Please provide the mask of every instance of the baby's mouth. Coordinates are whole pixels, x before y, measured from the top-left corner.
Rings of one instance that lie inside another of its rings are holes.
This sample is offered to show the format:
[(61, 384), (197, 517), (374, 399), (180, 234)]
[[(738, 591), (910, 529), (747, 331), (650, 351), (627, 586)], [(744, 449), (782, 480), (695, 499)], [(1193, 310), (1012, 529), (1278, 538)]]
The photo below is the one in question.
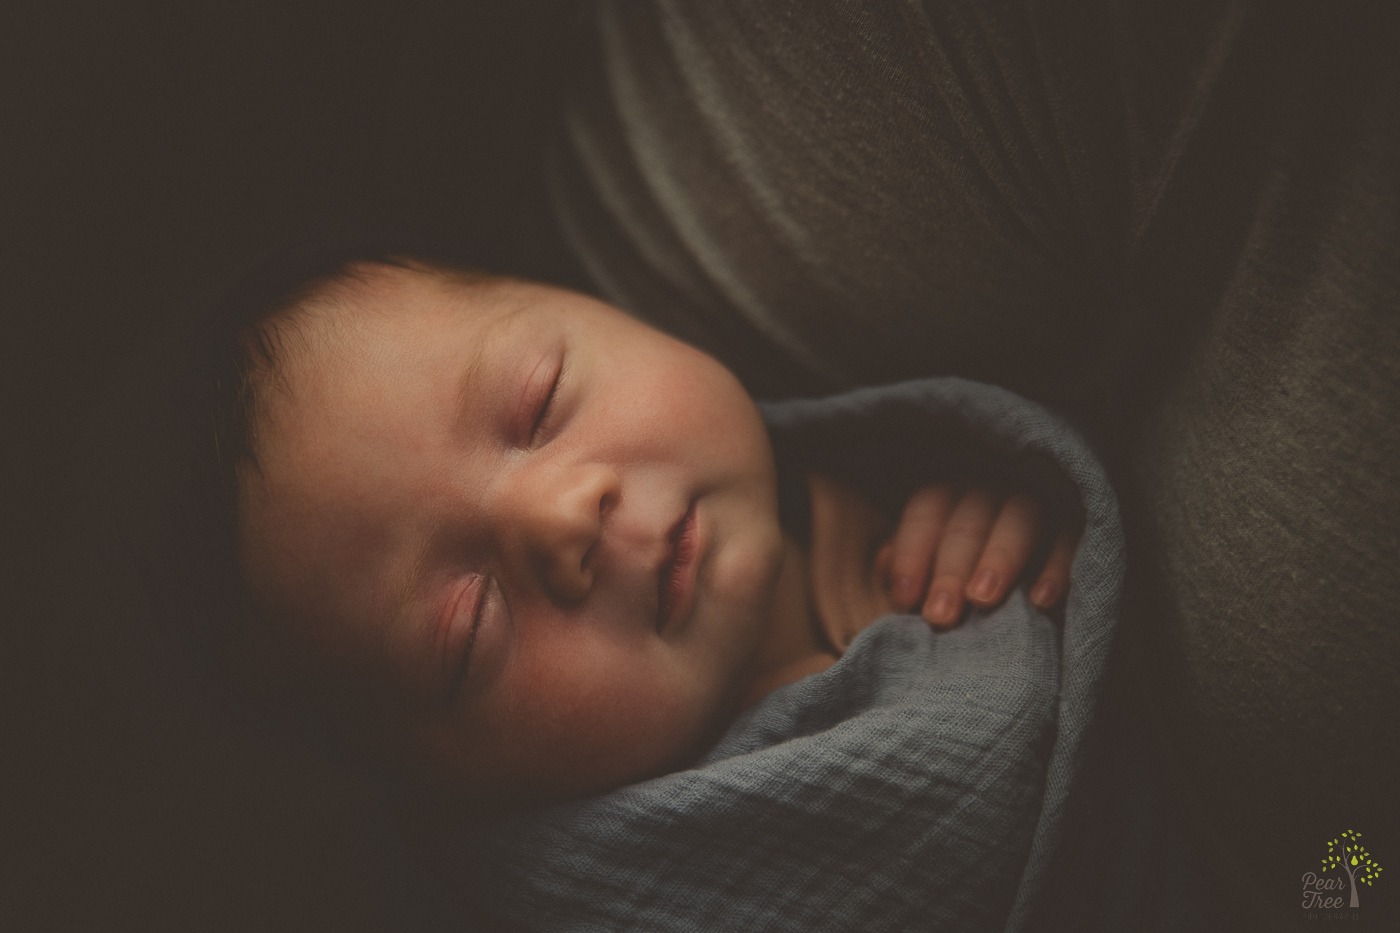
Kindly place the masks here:
[(661, 569), (658, 581), (658, 601), (659, 607), (656, 628), (658, 633), (662, 632), (673, 615), (691, 579), (690, 566), (694, 559), (696, 547), (696, 523), (695, 504), (692, 500), (686, 512), (677, 522), (668, 536), (670, 556)]

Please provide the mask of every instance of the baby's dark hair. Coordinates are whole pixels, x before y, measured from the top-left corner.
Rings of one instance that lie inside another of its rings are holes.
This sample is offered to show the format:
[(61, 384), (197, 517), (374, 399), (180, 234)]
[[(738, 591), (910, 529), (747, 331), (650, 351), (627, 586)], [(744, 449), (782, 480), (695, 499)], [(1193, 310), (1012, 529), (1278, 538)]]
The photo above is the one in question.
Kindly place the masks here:
[[(158, 628), (193, 688), (231, 725), (318, 747), (343, 760), (349, 750), (329, 705), (314, 695), (287, 696), (278, 689), (252, 688), (246, 664), (251, 643), (272, 633), (266, 614), (246, 585), (239, 560), (239, 470), (256, 470), (260, 409), (286, 349), (285, 334), (310, 299), (336, 285), (352, 283), (365, 264), (474, 271), (468, 259), (436, 243), (400, 234), (373, 233), (278, 249), (194, 318), (165, 395), (170, 425), (172, 471), (158, 497), (165, 515), (146, 530), (137, 549)], [(356, 764), (372, 764), (354, 748)]]

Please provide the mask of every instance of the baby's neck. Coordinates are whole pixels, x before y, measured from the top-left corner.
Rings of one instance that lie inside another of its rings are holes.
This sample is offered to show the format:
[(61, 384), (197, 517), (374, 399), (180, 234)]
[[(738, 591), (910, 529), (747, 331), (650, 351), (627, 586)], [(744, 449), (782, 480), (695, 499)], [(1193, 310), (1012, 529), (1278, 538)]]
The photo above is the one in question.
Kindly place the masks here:
[(759, 652), (756, 677), (743, 703), (744, 708), (751, 706), (775, 689), (828, 668), (837, 658), (824, 639), (811, 596), (807, 556), (799, 542), (786, 532), (784, 536), (782, 566), (775, 594), (772, 619)]

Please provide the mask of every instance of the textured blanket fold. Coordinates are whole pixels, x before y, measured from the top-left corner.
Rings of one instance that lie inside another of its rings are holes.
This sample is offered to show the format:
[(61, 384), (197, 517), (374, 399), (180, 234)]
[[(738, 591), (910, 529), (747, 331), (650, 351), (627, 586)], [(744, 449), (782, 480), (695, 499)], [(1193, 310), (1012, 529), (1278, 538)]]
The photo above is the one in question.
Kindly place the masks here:
[(1050, 413), (1003, 390), (955, 379), (919, 380), (820, 400), (784, 403), (764, 409), (776, 440), (797, 435), (848, 446), (852, 425), (899, 425), (877, 456), (899, 456), (899, 438), (926, 437), (956, 422), (1009, 453), (1055, 463), (1077, 491), (1086, 513), (1062, 627), (1032, 608), (1018, 589), (1000, 606), (940, 635), (912, 616), (890, 616), (866, 630), (831, 669), (780, 689), (745, 714), (697, 766), (588, 800), (531, 813), (494, 827), (472, 842), (476, 865), (468, 896), (494, 915), (529, 929), (612, 931), (1020, 929), (1033, 906), (1057, 842), (1116, 620), (1124, 559), (1116, 504), (1102, 471), (1081, 439)]

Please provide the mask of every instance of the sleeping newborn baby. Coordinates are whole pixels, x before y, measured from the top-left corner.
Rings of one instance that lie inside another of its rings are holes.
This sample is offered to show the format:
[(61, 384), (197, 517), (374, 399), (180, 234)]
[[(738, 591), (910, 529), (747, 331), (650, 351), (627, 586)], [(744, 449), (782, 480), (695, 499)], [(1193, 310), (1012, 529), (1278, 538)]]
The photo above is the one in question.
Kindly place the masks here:
[(774, 451), (757, 406), (722, 364), (606, 305), (573, 292), (401, 258), (349, 261), (261, 308), (241, 334), (242, 455), (236, 461), (237, 558), (249, 609), (228, 646), (230, 667), (272, 705), (306, 708), (344, 746), (410, 778), (421, 791), (477, 815), (597, 794), (694, 764), (741, 713), (775, 690), (830, 667), (855, 636), (882, 614), (912, 610), (938, 629), (952, 628), (968, 608), (996, 607), (1023, 580), (1034, 606), (1048, 610), (1066, 596), (1076, 529), (1052, 518), (1039, 497), (1002, 485), (926, 483), (903, 496), (902, 507), (880, 509), (846, 483), (815, 472), (801, 477), (810, 511), (800, 536), (781, 524)]

